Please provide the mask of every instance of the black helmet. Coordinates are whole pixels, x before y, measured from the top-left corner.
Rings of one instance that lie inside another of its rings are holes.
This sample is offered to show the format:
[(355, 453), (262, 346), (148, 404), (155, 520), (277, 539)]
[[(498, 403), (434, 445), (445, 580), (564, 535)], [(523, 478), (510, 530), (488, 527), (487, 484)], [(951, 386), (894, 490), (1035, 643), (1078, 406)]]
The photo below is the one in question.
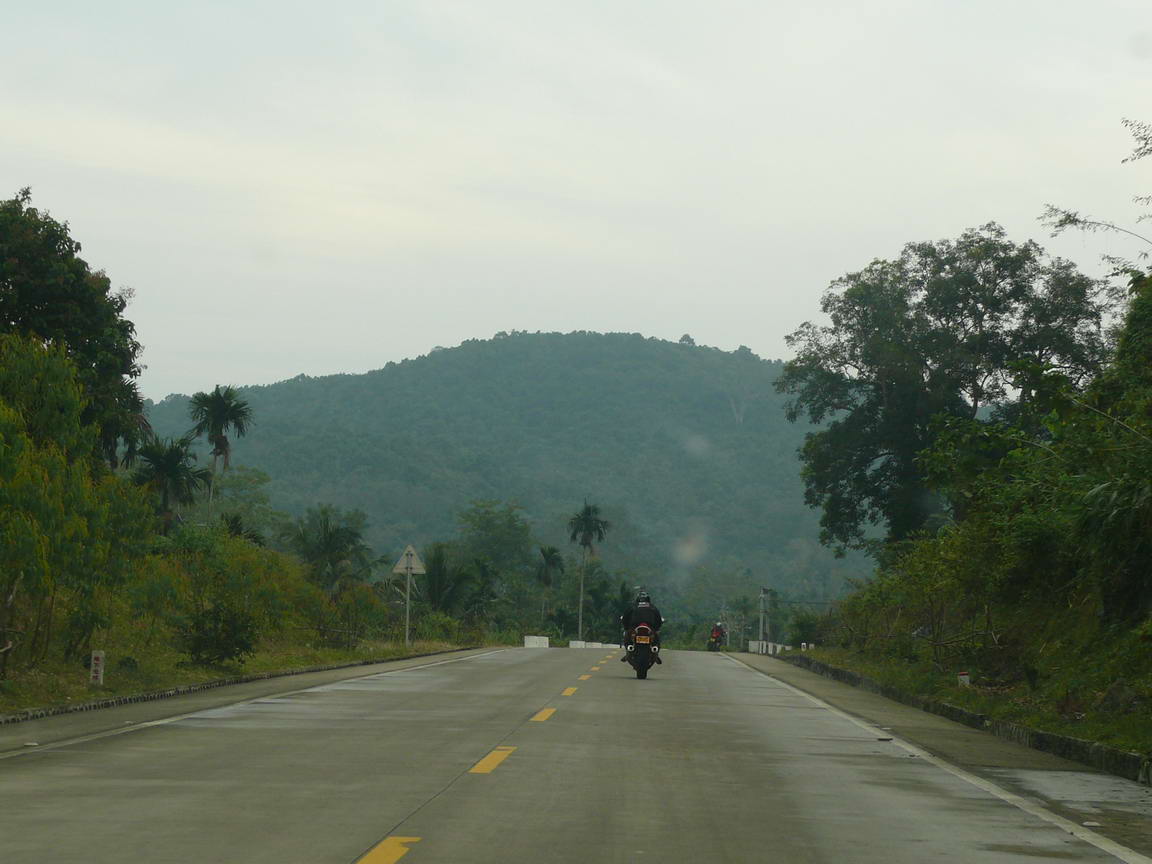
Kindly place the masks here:
[(642, 591), (637, 594), (635, 601), (637, 605), (643, 604), (647, 604), (651, 605), (651, 599), (649, 595), (646, 591)]

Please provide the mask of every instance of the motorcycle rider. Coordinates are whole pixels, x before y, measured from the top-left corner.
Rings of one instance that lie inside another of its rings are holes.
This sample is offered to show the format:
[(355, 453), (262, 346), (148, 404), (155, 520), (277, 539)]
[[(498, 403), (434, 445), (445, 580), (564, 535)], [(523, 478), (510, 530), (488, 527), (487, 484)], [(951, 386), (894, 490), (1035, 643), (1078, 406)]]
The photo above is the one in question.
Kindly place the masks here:
[(711, 631), (710, 638), (717, 643), (722, 643), (726, 634), (726, 632), (721, 621), (717, 621)]
[[(631, 632), (634, 627), (642, 623), (647, 624), (652, 628), (656, 645), (659, 645), (659, 632), (664, 620), (659, 611), (653, 604), (649, 595), (646, 591), (642, 591), (637, 594), (633, 607), (627, 610), (620, 620), (622, 626), (624, 630), (626, 643), (631, 637)], [(657, 651), (654, 656), (656, 664), (663, 664)], [(627, 662), (628, 656), (626, 649), (620, 662)]]

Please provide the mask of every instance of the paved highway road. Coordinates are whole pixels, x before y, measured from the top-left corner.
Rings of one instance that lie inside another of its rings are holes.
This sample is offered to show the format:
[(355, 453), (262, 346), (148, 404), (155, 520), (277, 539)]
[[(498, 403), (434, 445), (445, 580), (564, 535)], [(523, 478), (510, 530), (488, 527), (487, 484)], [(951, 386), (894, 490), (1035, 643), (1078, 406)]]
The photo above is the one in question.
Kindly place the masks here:
[[(0, 753), (0, 862), (311, 864), (474, 862), (875, 862), (1149, 861), (1089, 832), (1078, 839), (1033, 806), (937, 759), (741, 663), (717, 654), (671, 652), (647, 681), (637, 681), (612, 649), (511, 649), (417, 662), (401, 668), (289, 693), (291, 678), (280, 681), (280, 693), (143, 725)], [(35, 730), (44, 738), (51, 720)]]

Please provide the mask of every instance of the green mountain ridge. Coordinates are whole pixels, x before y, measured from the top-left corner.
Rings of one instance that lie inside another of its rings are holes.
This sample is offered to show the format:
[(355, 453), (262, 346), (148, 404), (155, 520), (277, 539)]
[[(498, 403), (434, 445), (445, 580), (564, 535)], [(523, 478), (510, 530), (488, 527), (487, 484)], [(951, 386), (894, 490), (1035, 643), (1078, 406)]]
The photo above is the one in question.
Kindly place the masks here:
[[(520, 503), (540, 540), (566, 548), (565, 520), (586, 499), (598, 503), (614, 526), (603, 549), (605, 565), (656, 585), (683, 585), (691, 574), (703, 585), (749, 593), (766, 584), (805, 599), (822, 599), (839, 592), (845, 576), (864, 574), (861, 560), (838, 560), (817, 544), (817, 515), (804, 506), (796, 452), (806, 427), (788, 423), (772, 384), (783, 366), (742, 348), (732, 352), (626, 334), (520, 332), (466, 343), (366, 373), (294, 378), (274, 384), (239, 388), (254, 410), (255, 423), (248, 436), (233, 443), (235, 462), (269, 472), (272, 504), (294, 514), (319, 501), (364, 510), (369, 520), (367, 538), (381, 554), (397, 554), (407, 544), (446, 538), (456, 530), (456, 515), (476, 498)], [(189, 427), (186, 395), (173, 395), (148, 408), (157, 434), (183, 434)]]

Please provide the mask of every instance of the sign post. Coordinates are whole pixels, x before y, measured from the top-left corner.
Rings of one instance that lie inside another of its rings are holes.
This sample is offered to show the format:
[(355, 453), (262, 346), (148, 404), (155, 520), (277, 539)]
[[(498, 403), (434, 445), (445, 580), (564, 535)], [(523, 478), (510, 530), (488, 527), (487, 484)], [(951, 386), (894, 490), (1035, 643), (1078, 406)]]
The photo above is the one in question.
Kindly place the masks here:
[(426, 571), (423, 563), (412, 545), (408, 545), (392, 571), (396, 575), (405, 575), (406, 579), (405, 602), (405, 643), (406, 647), (410, 645), (410, 613), (411, 591), (411, 576), (416, 575), (424, 575)]
[(90, 685), (102, 686), (104, 682), (105, 656), (105, 651), (93, 651), (91, 655), (90, 664)]

